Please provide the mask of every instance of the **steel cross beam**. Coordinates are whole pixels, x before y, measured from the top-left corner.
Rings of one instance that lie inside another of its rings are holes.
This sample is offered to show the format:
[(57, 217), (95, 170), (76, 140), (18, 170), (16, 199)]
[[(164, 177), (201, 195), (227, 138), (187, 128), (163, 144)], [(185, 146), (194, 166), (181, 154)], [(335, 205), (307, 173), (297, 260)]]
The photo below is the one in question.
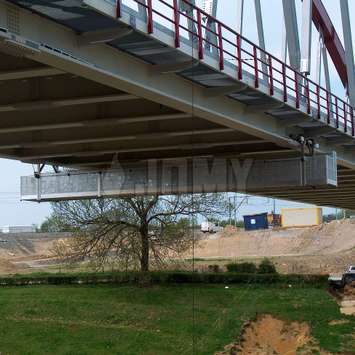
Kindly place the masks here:
[[(185, 12), (187, 17), (194, 18), (194, 14), (193, 7), (189, 5), (187, 1), (183, 0), (179, 0), (179, 7), (182, 12)], [(192, 40), (194, 39), (197, 32), (196, 26), (193, 20), (187, 20), (188, 25), (189, 35), (190, 40)], [(195, 0), (189, 0), (189, 2), (191, 5), (195, 5)]]
[(348, 80), (346, 60), (345, 50), (338, 35), (336, 30), (324, 5), (321, 0), (313, 0), (313, 5), (312, 16), (313, 22), (316, 27), (318, 31), (322, 33), (324, 37), (324, 42), (326, 47), (340, 77), (345, 88), (349, 87), (348, 86)]
[(216, 23), (211, 19), (217, 17), (218, 0), (204, 0), (203, 6), (203, 10), (210, 15), (212, 16), (206, 19), (206, 39), (205, 48), (207, 51), (211, 51), (213, 53), (217, 53), (217, 36), (213, 33), (217, 33)]
[(287, 0), (283, 0), (283, 5), (284, 17), (286, 32), (286, 41), (288, 49), (289, 55), (290, 64), (294, 69), (299, 70), (300, 68), (301, 60), (300, 45), (298, 28), (297, 21), (296, 6), (294, 1)]
[(347, 71), (348, 81), (348, 93), (351, 105), (355, 105), (355, 75), (354, 56), (353, 47), (351, 26), (349, 10), (348, 0), (341, 0), (340, 2), (342, 18), (343, 32), (345, 48), (345, 55)]
[(302, 23), (302, 29), (301, 52), (301, 72), (306, 74), (310, 74), (311, 66), (311, 54), (312, 32), (312, 0), (303, 0)]

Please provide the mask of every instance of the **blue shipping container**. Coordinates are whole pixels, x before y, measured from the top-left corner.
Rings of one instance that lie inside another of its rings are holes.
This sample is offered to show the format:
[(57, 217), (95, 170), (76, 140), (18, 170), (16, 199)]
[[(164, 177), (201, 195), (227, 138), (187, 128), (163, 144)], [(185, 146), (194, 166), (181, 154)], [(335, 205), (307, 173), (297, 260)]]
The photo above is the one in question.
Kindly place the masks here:
[(269, 228), (268, 221), (268, 214), (266, 213), (262, 213), (264, 214), (260, 214), (244, 216), (244, 222), (245, 230), (247, 231), (254, 230), (267, 229)]

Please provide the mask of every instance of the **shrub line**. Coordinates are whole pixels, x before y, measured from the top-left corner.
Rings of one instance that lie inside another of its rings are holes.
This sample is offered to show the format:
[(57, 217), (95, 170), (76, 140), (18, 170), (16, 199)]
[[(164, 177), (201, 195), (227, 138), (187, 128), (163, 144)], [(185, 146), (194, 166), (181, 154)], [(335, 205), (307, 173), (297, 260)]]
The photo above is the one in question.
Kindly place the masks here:
[(151, 272), (147, 273), (133, 272), (110, 272), (88, 273), (66, 274), (61, 273), (55, 274), (43, 274), (15, 275), (8, 277), (0, 277), (0, 286), (21, 286), (44, 285), (67, 285), (74, 284), (85, 285), (108, 284), (140, 284), (144, 283), (149, 284), (187, 284), (191, 283), (200, 284), (283, 284), (287, 286), (300, 285), (305, 285), (317, 287), (322, 287), (327, 285), (328, 275), (301, 275), (295, 274), (291, 275), (269, 274), (255, 274), (235, 273), (231, 272), (225, 273), (212, 273), (182, 272)]

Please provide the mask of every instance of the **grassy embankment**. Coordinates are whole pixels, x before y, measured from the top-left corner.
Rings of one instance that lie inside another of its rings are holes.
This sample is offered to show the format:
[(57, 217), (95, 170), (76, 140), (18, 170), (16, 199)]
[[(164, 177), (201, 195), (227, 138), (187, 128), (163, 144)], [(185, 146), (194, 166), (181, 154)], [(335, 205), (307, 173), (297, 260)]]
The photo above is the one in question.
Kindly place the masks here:
[[(311, 325), (313, 335), (324, 349), (333, 352), (355, 349), (353, 333), (355, 325), (355, 317), (342, 316), (336, 303), (327, 293), (325, 288), (308, 286), (290, 288), (280, 285), (232, 285), (226, 290), (223, 285), (173, 285), (155, 286), (144, 288), (132, 285), (91, 285), (60, 285), (4, 287), (0, 289), (0, 354), (71, 354), (75, 355), (86, 354), (146, 354), (193, 354), (193, 336), (195, 354), (212, 354), (237, 339), (243, 324), (258, 314), (267, 313), (286, 320), (306, 321)], [(335, 325), (328, 324), (335, 320), (348, 320)], [(193, 314), (193, 298), (195, 303)]]

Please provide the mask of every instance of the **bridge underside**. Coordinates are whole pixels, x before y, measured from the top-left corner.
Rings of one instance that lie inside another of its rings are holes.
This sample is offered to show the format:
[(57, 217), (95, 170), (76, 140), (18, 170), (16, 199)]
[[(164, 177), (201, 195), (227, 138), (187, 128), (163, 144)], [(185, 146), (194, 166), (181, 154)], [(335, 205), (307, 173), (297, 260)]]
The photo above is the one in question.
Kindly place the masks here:
[(0, 96), (0, 156), (12, 159), (18, 159), (26, 163), (37, 164), (45, 164), (84, 169), (100, 169), (109, 168), (114, 160), (127, 161), (159, 158), (158, 159), (198, 156), (240, 155), (249, 157), (262, 156), (295, 155), (289, 149), (279, 147), (274, 143), (234, 129), (166, 106), (86, 79), (57, 69), (45, 66), (30, 60), (0, 53), (0, 84), (2, 88)]
[[(213, 68), (193, 60), (187, 55), (151, 40), (144, 40), (142, 33), (135, 30), (122, 40), (114, 40), (124, 47), (120, 51), (102, 43), (96, 44), (92, 28), (86, 28), (88, 34), (69, 31), (47, 19), (25, 12), (21, 31), (37, 43), (42, 43), (40, 48), (18, 44), (15, 39), (0, 40), (0, 152), (0, 156), (33, 164), (46, 164), (84, 171), (102, 171), (112, 168), (118, 160), (120, 163), (145, 162), (153, 159), (166, 160), (197, 157), (269, 160), (278, 159), (300, 158), (299, 146), (289, 138), (290, 134), (303, 134), (320, 140), (320, 154), (338, 153), (338, 186), (307, 186), (254, 188), (252, 193), (320, 205), (355, 209), (355, 162), (353, 158), (354, 138), (305, 113), (304, 106), (297, 110), (279, 101), (276, 93), (274, 98), (267, 96), (268, 88), (252, 89), (249, 84), (235, 80)], [(41, 28), (45, 24), (51, 31), (29, 31), (29, 19), (33, 20), (31, 26)], [(62, 47), (74, 56), (52, 50)], [(43, 46), (43, 41), (48, 41), (53, 47)], [(7, 3), (1, 0), (0, 7)]]

